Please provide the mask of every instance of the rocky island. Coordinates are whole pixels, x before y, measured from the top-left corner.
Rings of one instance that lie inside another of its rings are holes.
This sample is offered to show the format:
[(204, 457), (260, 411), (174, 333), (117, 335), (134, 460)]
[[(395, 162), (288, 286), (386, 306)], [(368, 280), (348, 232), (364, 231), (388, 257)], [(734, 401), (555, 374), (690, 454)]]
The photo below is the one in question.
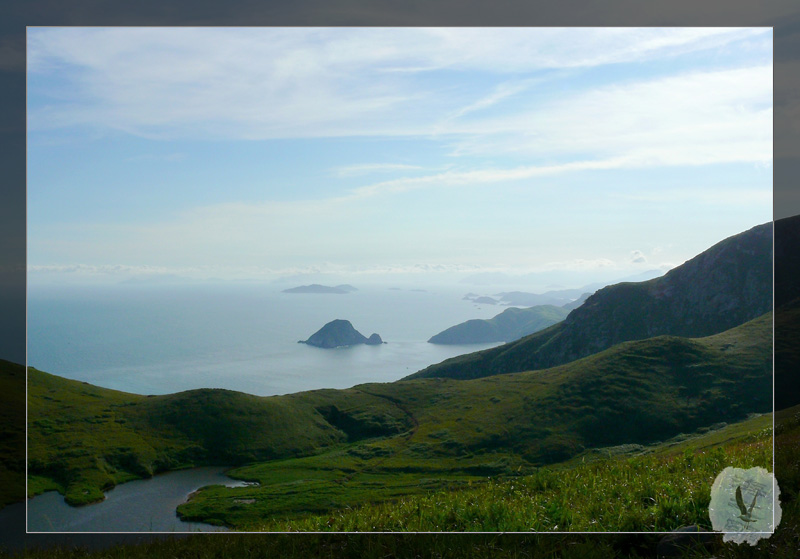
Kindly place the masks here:
[(348, 320), (337, 319), (328, 323), (315, 333), (307, 340), (301, 340), (297, 343), (303, 343), (317, 347), (328, 348), (344, 347), (361, 344), (372, 345), (378, 345), (385, 343), (377, 333), (373, 333), (369, 338), (366, 337), (356, 330)]

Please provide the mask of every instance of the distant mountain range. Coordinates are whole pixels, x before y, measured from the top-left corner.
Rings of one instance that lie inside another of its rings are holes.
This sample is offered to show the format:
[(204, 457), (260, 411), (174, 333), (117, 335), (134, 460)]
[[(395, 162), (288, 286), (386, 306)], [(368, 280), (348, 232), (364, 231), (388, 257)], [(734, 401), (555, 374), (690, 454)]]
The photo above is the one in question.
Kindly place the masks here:
[(311, 284), (287, 289), (283, 290), (284, 293), (321, 294), (345, 294), (356, 291), (358, 289), (348, 284), (344, 284), (332, 287), (318, 284)]
[(595, 283), (572, 289), (568, 289), (549, 291), (541, 294), (517, 291), (509, 292), (504, 292), (497, 294), (502, 304), (526, 307), (541, 305), (549, 305), (562, 306), (573, 303), (576, 299), (581, 297), (587, 293), (591, 294), (606, 285), (602, 283)]
[(431, 337), (427, 342), (435, 344), (466, 344), (504, 342), (512, 341), (550, 326), (564, 319), (569, 312), (566, 308), (549, 305), (542, 305), (523, 309), (514, 307), (505, 310), (491, 319), (472, 319), (449, 328)]
[[(539, 305), (551, 305), (562, 306), (575, 303), (576, 298), (580, 298), (587, 294), (591, 294), (601, 288), (613, 283), (630, 282), (639, 282), (655, 278), (664, 274), (660, 271), (655, 269), (619, 279), (613, 282), (596, 282), (576, 288), (550, 290), (543, 293), (535, 293), (524, 291), (512, 291), (493, 294), (494, 299), (473, 293), (467, 293), (462, 299), (480, 303), (496, 304), (529, 307)], [(494, 278), (505, 277), (508, 281), (499, 283), (510, 283), (514, 276), (493, 273), (487, 274), (487, 278)], [(518, 276), (517, 278), (526, 278), (529, 276)], [(484, 277), (480, 274), (474, 277)]]
[(446, 377), (464, 379), (557, 366), (607, 349), (618, 343), (664, 335), (699, 337), (719, 333), (753, 319), (771, 310), (772, 304), (772, 223), (767, 223), (726, 239), (659, 278), (637, 283), (621, 283), (603, 288), (587, 299), (585, 303), (571, 312), (564, 321), (514, 342), (495, 348), (450, 359), (422, 370), (406, 378)]
[[(565, 283), (574, 284), (580, 284), (592, 277), (596, 277), (596, 271), (565, 272), (560, 270), (550, 270), (517, 275), (498, 272), (482, 272), (465, 277), (459, 282), (463, 284), (491, 286), (508, 285), (549, 285), (557, 286)], [(652, 269), (628, 277), (612, 279), (599, 285), (599, 287), (622, 281), (645, 281), (662, 275), (664, 271), (657, 269)]]

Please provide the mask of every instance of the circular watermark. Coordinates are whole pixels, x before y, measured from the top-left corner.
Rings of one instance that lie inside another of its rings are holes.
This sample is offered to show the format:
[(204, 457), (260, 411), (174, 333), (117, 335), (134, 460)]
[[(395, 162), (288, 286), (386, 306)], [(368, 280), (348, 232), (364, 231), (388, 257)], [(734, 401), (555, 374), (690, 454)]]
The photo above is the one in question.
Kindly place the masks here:
[(746, 470), (739, 468), (727, 467), (716, 478), (711, 489), (711, 499), (709, 507), (709, 514), (713, 530), (724, 532), (723, 541), (728, 542), (756, 544), (760, 539), (770, 537), (781, 520), (781, 510), (779, 500), (779, 488), (774, 475), (763, 468), (756, 467)]

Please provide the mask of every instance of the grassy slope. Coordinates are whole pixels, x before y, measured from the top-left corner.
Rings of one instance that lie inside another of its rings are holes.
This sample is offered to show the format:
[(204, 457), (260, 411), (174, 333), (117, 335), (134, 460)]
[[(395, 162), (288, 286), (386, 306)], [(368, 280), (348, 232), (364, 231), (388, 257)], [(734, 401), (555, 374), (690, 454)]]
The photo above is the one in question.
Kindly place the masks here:
[(711, 529), (708, 513), (711, 486), (716, 476), (727, 466), (746, 468), (760, 466), (772, 471), (772, 436), (771, 413), (681, 443), (657, 446), (635, 456), (618, 456), (565, 467), (539, 469), (533, 474), (498, 480), (484, 480), (460, 487), (427, 492), (421, 495), (406, 495), (398, 499), (289, 520), (273, 519), (247, 526), (254, 531), (370, 531), (459, 532), (470, 531), (517, 532), (567, 530), (580, 531), (669, 531), (684, 525), (696, 524)]
[(405, 429), (404, 416), (390, 402), (351, 391), (340, 391), (335, 399), (343, 409), (357, 408), (347, 419), (326, 421), (323, 414), (330, 414), (331, 390), (308, 393), (301, 398), (294, 396), (263, 398), (225, 390), (196, 390), (169, 395), (148, 397), (105, 389), (48, 374), (31, 368), (29, 372), (29, 493), (33, 495), (49, 489), (61, 490), (70, 504), (81, 504), (102, 499), (102, 490), (133, 478), (148, 477), (159, 471), (203, 464), (232, 464), (313, 454), (323, 448), (365, 435), (388, 435)]
[(771, 375), (769, 344), (769, 315), (725, 334), (697, 340), (666, 337), (624, 344), (592, 357), (553, 369), (463, 381), (447, 379), (421, 379), (388, 384), (363, 384), (352, 389), (392, 400), (412, 419), (415, 427), (398, 437), (365, 441), (305, 459), (258, 464), (237, 469), (232, 475), (261, 483), (258, 487), (231, 489), (219, 487), (200, 492), (178, 511), (187, 518), (241, 526), (249, 525), (255, 518), (288, 517), (441, 488), (460, 487), (487, 476), (524, 474), (539, 466), (566, 460), (592, 447), (635, 443), (646, 444), (719, 422), (740, 420), (750, 411), (767, 412), (771, 407)]
[[(244, 537), (237, 534), (199, 534), (180, 539), (161, 539), (96, 551), (66, 546), (54, 549), (28, 549), (23, 555), (30, 559), (60, 557), (67, 559), (147, 558), (152, 559), (183, 557), (210, 559), (221, 557), (284, 557), (288, 559), (312, 557), (336, 557), (356, 559), (382, 559), (388, 557), (427, 557), (445, 559), (472, 557), (479, 559), (540, 559), (558, 557), (565, 559), (630, 559), (655, 556), (655, 549), (661, 535), (537, 534), (309, 534), (297, 535), (251, 534)], [(755, 546), (722, 543), (721, 537), (717, 536), (709, 552), (719, 559), (793, 559), (800, 544), (800, 508), (797, 503), (800, 486), (800, 406), (776, 413), (775, 447), (776, 451), (774, 470), (780, 483), (783, 518), (774, 535)], [(747, 444), (742, 438), (749, 436), (759, 440), (760, 426), (742, 423), (714, 433), (737, 430), (736, 440), (728, 441), (727, 446)], [(523, 492), (505, 487), (506, 495), (522, 497)], [(685, 461), (684, 449), (678, 448), (676, 462)], [(496, 484), (493, 496), (502, 497), (503, 486)], [(13, 556), (0, 550), (0, 557), (9, 558)], [(589, 482), (592, 478), (584, 475), (582, 482)], [(617, 505), (616, 515), (625, 507)], [(528, 490), (533, 480), (527, 480)]]
[(567, 309), (551, 305), (540, 305), (535, 307), (525, 308), (509, 308), (491, 319), (475, 319), (464, 322), (449, 328), (430, 338), (429, 342), (437, 344), (457, 344), (507, 342), (515, 340), (546, 328), (564, 319), (570, 313)]
[[(474, 477), (527, 471), (532, 467), (566, 460), (590, 447), (661, 440), (717, 422), (741, 419), (748, 413), (768, 411), (771, 397), (770, 315), (704, 340), (663, 337), (621, 344), (602, 353), (552, 369), (461, 381), (445, 379), (422, 379), (385, 384), (365, 384), (346, 390), (323, 390), (265, 398), (224, 390), (196, 390), (164, 396), (146, 397), (104, 389), (30, 369), (29, 491), (33, 494), (49, 489), (62, 490), (70, 503), (81, 504), (102, 498), (102, 489), (135, 477), (146, 477), (158, 471), (202, 464), (257, 464), (238, 470), (238, 476), (262, 482), (247, 498), (266, 503), (257, 513), (264, 516), (328, 509), (425, 489), (469, 483)], [(229, 489), (202, 491), (183, 512), (189, 517), (236, 524), (252, 513), (230, 498)]]

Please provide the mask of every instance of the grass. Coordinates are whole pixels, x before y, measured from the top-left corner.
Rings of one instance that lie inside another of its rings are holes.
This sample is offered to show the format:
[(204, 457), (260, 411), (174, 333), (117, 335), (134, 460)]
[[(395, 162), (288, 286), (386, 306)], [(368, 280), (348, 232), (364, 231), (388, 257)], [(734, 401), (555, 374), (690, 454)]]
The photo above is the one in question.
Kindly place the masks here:
[[(113, 559), (165, 559), (177, 557), (191, 557), (195, 559), (214, 559), (224, 557), (340, 558), (345, 559), (427, 558), (452, 559), (467, 557), (482, 559), (579, 559), (636, 559), (654, 556), (660, 535), (586, 534), (547, 533), (527, 534), (306, 534), (200, 534), (95, 550), (61, 546), (45, 549), (32, 548), (13, 554), (0, 550), (0, 558)], [(775, 446), (776, 452), (774, 470), (781, 486), (781, 499), (784, 516), (774, 535), (755, 546), (723, 544), (719, 535), (707, 552), (695, 556), (723, 559), (751, 559), (760, 558), (793, 559), (800, 544), (800, 510), (797, 497), (800, 479), (800, 406), (776, 414)], [(714, 460), (714, 450), (697, 451), (716, 437), (734, 438), (723, 443), (746, 453), (749, 444), (759, 445), (763, 437), (764, 416), (735, 425), (672, 446), (670, 450), (662, 449), (677, 462)], [(611, 460), (610, 469), (626, 464), (629, 458)], [(501, 483), (493, 488), (487, 486), (486, 491), (499, 491)]]
[(390, 439), (370, 444), (356, 444), (311, 457), (262, 463), (243, 467), (229, 472), (231, 476), (259, 483), (258, 485), (237, 488), (211, 487), (200, 491), (187, 503), (178, 507), (178, 513), (185, 519), (235, 526), (245, 529), (253, 527), (253, 522), (264, 518), (289, 517), (356, 506), (378, 499), (386, 499), (428, 492), (443, 488), (461, 487), (486, 479), (487, 474), (511, 473), (524, 462), (512, 456), (475, 457), (464, 460), (446, 459), (410, 459), (393, 447), (394, 440)]
[[(767, 315), (735, 329), (709, 338), (689, 339), (664, 336), (620, 345), (590, 357), (550, 369), (495, 376), (466, 381), (436, 378), (362, 385), (346, 390), (322, 390), (265, 398), (224, 390), (194, 390), (171, 395), (147, 397), (100, 388), (30, 369), (29, 494), (56, 488), (71, 504), (83, 504), (101, 499), (103, 490), (130, 479), (152, 476), (156, 472), (195, 465), (241, 465), (234, 475), (259, 481), (261, 485), (240, 490), (215, 488), (203, 490), (180, 511), (189, 518), (237, 526), (258, 518), (322, 511), (436, 489), (459, 487), (480, 477), (529, 473), (535, 468), (566, 461), (592, 448), (628, 444), (649, 444), (703, 428), (720, 421), (732, 422), (770, 408), (771, 318)], [(241, 502), (255, 499), (256, 507)]]
[(360, 436), (392, 434), (405, 428), (404, 417), (392, 403), (357, 392), (342, 391), (337, 401), (344, 411), (331, 407), (329, 391), (318, 391), (299, 398), (294, 396), (263, 398), (226, 390), (197, 390), (170, 395), (149, 397), (110, 390), (63, 378), (29, 368), (29, 497), (54, 488), (64, 494), (67, 502), (76, 506), (103, 499), (103, 490), (128, 480), (149, 477), (157, 472), (201, 465), (229, 465), (307, 455)]
[[(330, 514), (338, 510), (440, 490), (447, 492), (498, 477), (520, 476), (561, 461), (620, 452), (620, 448), (641, 449), (660, 454), (678, 448), (694, 450), (738, 438), (742, 431), (765, 430), (769, 421), (763, 416), (748, 423), (709, 431), (708, 426), (730, 416), (729, 399), (744, 398), (744, 392), (729, 394), (731, 386), (750, 387), (748, 397), (752, 403), (770, 384), (763, 385), (764, 365), (732, 364), (734, 344), (740, 346), (738, 357), (748, 356), (747, 348), (759, 347), (759, 328), (746, 328), (743, 340), (732, 334), (699, 341), (667, 338), (631, 343), (575, 363), (548, 370), (463, 381), (426, 379), (390, 384), (361, 385), (354, 390), (395, 400), (414, 421), (414, 428), (402, 435), (339, 448), (309, 458), (254, 465), (234, 470), (231, 475), (260, 483), (257, 487), (231, 489), (219, 487), (202, 490), (178, 512), (190, 519), (249, 529), (279, 526), (259, 523), (259, 519), (279, 519), (286, 530), (294, 519), (317, 513), (325, 524), (303, 524), (301, 529), (370, 529), (371, 522), (330, 523)], [(458, 529), (496, 530), (523, 529), (519, 523), (490, 524), (482, 520)], [(712, 349), (726, 346), (725, 372)], [(402, 518), (386, 530), (409, 529), (410, 521)], [(698, 403), (685, 396), (691, 393), (712, 394)], [(646, 525), (641, 522), (625, 520), (614, 525)], [(436, 522), (413, 529), (436, 530)], [(648, 467), (655, 468), (661, 458), (651, 457)], [(536, 526), (550, 528), (559, 523), (544, 521)], [(739, 376), (738, 384), (726, 382), (733, 376)], [(621, 422), (636, 423), (635, 428), (624, 427)], [(748, 384), (748, 379), (760, 379), (761, 383)], [(669, 439), (661, 446), (654, 438)], [(682, 382), (696, 383), (690, 390)], [(676, 388), (675, 377), (683, 380)], [(589, 531), (591, 524), (578, 528)]]
[(576, 531), (668, 531), (690, 523), (710, 528), (707, 513), (711, 485), (719, 472), (727, 466), (746, 468), (761, 466), (772, 471), (772, 429), (767, 415), (743, 423), (727, 433), (735, 442), (710, 448), (721, 434), (714, 432), (668, 448), (662, 445), (638, 456), (620, 456), (578, 464), (571, 467), (539, 468), (533, 474), (498, 478), (475, 477), (467, 482), (440, 489), (422, 488), (398, 498), (354, 508), (344, 507), (319, 515), (298, 515), (294, 518), (246, 524), (246, 528), (256, 531), (376, 531), (452, 532), (477, 531), (485, 532)]

